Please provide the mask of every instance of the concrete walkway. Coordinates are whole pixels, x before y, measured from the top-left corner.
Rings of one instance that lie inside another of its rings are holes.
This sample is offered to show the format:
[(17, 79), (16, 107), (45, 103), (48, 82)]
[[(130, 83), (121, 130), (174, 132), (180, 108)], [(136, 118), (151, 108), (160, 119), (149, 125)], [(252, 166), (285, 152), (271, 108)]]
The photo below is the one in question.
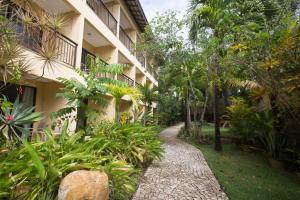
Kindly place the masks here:
[(159, 161), (154, 161), (152, 165), (150, 165), (141, 181), (137, 191), (132, 200), (227, 200), (228, 198), (225, 193), (221, 190), (218, 182), (206, 162), (200, 150), (191, 145), (184, 142), (176, 138), (182, 125), (177, 126), (171, 127), (163, 131), (160, 136), (165, 142), (164, 146), (165, 152), (163, 159)]

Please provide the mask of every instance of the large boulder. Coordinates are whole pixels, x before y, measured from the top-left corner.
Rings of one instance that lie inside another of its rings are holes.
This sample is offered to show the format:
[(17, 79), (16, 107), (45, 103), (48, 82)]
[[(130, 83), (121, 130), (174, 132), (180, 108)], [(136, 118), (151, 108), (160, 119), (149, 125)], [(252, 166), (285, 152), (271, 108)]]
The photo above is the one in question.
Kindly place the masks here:
[(109, 189), (108, 178), (107, 174), (102, 172), (96, 171), (92, 171), (78, 170), (80, 171), (75, 171), (71, 173), (64, 177), (60, 185), (58, 193), (58, 200), (108, 200), (109, 196)]

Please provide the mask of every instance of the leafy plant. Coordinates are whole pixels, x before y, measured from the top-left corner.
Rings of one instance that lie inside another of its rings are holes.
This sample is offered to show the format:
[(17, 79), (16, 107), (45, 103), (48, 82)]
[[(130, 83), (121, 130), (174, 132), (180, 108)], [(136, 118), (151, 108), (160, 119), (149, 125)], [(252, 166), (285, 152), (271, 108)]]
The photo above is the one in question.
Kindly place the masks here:
[(153, 126), (145, 127), (138, 123), (119, 125), (120, 124), (104, 123), (95, 129), (94, 133), (95, 137), (105, 137), (114, 142), (107, 147), (107, 151), (112, 152), (117, 155), (118, 159), (124, 160), (132, 164), (137, 167), (140, 167), (148, 164), (149, 160), (158, 159), (162, 156), (162, 151), (161, 144), (160, 140), (156, 136), (158, 132), (157, 127)]
[[(114, 75), (117, 74), (122, 73), (123, 69), (123, 65), (111, 65), (105, 64), (98, 56), (92, 61), (90, 60), (87, 64), (88, 69), (89, 69), (87, 74), (78, 69), (77, 72), (82, 78), (83, 83), (75, 79), (71, 79), (59, 78), (59, 79), (64, 86), (61, 90), (56, 96), (67, 99), (68, 103), (68, 107), (61, 109), (53, 114), (53, 118), (60, 118), (65, 117), (69, 115), (73, 112), (77, 110), (78, 116), (77, 130), (84, 127), (88, 112), (93, 111), (100, 113), (96, 109), (92, 109), (88, 106), (89, 102), (95, 103), (97, 105), (103, 107), (107, 105), (107, 101), (104, 96), (109, 90), (109, 85), (114, 85), (114, 87), (121, 86), (125, 87), (123, 83), (117, 80), (113, 79)], [(106, 74), (111, 76), (103, 76), (100, 74)]]
[(28, 62), (23, 54), (24, 52), (20, 43), (19, 38), (13, 27), (14, 23), (6, 18), (2, 14), (8, 6), (5, 2), (1, 0), (0, 3), (0, 60), (0, 70), (1, 78), (4, 82), (5, 85), (9, 80), (16, 81), (20, 80), (23, 73), (28, 71)]
[(145, 126), (146, 124), (148, 119), (147, 117), (149, 114), (148, 110), (149, 110), (153, 103), (153, 102), (157, 100), (158, 92), (156, 89), (157, 88), (151, 88), (149, 83), (145, 83), (147, 84), (141, 86), (138, 88), (141, 94), (142, 94), (142, 98), (141, 99), (145, 106), (144, 116), (143, 117), (143, 122)]
[[(4, 139), (6, 139), (8, 143), (13, 144), (16, 140), (21, 140), (21, 138), (25, 139), (28, 137), (30, 130), (29, 130), (23, 126), (25, 125), (29, 125), (35, 122), (37, 122), (43, 119), (42, 114), (43, 113), (38, 112), (34, 112), (35, 107), (29, 107), (20, 102), (19, 98), (18, 96), (14, 103), (10, 106), (2, 106), (1, 108), (0, 119), (0, 128), (1, 136), (6, 138)], [(5, 105), (10, 104), (5, 96), (4, 95), (4, 100), (1, 105)]]
[(231, 98), (231, 104), (230, 106), (226, 108), (226, 114), (224, 117), (230, 120), (230, 131), (234, 134), (240, 137), (241, 137), (243, 143), (247, 143), (251, 141), (253, 142), (255, 135), (256, 137), (253, 127), (254, 129), (255, 117), (255, 110), (248, 105), (245, 101), (244, 99), (238, 97), (236, 98)]
[(131, 113), (127, 112), (122, 112), (120, 116), (120, 124), (123, 125), (129, 123), (131, 118)]
[(44, 142), (38, 141), (30, 143), (24, 141), (22, 145), (13, 150), (1, 149), (0, 154), (0, 197), (8, 199), (28, 199), (35, 200), (44, 197), (50, 198), (56, 196), (61, 179), (72, 171), (81, 170), (94, 170), (105, 171), (109, 176), (111, 193), (110, 194), (110, 199), (128, 199), (135, 190), (136, 180), (136, 174), (141, 166), (153, 159), (162, 157), (161, 142), (154, 136), (158, 133), (154, 127), (144, 127), (138, 124), (129, 124), (122, 126), (115, 124), (109, 124), (105, 123), (101, 125), (92, 133), (88, 139), (84, 136), (86, 135), (82, 130), (71, 135), (68, 131), (68, 122), (66, 121), (58, 138), (54, 138), (51, 130), (45, 128), (45, 134), (48, 140)]
[(122, 85), (111, 84), (107, 85), (108, 89), (108, 91), (115, 99), (115, 121), (116, 123), (120, 123), (120, 109), (122, 98), (126, 96), (125, 95), (129, 96), (132, 103), (133, 109), (138, 107), (139, 101), (139, 100), (141, 97), (141, 96), (140, 92), (136, 89), (126, 85)]

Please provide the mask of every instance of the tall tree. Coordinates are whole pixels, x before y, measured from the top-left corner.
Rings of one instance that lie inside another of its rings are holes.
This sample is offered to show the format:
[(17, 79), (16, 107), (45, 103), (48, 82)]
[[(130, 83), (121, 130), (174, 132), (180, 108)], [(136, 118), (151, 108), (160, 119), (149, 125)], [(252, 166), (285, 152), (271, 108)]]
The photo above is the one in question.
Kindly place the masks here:
[(219, 104), (221, 72), (220, 71), (220, 60), (224, 55), (224, 39), (226, 32), (224, 28), (228, 23), (230, 16), (230, 11), (226, 9), (230, 1), (228, 0), (206, 0), (208, 1), (200, 0), (192, 0), (190, 3), (190, 8), (192, 12), (190, 23), (190, 38), (195, 44), (199, 35), (204, 29), (206, 33), (211, 32), (212, 41), (215, 45), (216, 51), (212, 51), (212, 57), (213, 61), (211, 66), (212, 70), (211, 71), (215, 74), (214, 85), (214, 111), (215, 133), (215, 150), (220, 151), (222, 150), (220, 131), (220, 117)]

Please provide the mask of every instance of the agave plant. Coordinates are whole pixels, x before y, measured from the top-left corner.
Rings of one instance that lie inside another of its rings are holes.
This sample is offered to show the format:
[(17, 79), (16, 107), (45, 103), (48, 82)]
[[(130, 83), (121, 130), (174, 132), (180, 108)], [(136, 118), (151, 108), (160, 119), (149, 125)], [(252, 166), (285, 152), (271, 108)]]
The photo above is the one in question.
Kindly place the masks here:
[[(42, 114), (43, 113), (38, 112), (34, 112), (35, 107), (29, 107), (20, 102), (19, 97), (17, 97), (17, 98), (10, 108), (10, 106), (1, 107), (0, 120), (0, 132), (6, 139), (9, 143), (15, 142), (15, 138), (16, 139), (20, 140), (22, 138), (20, 137), (25, 138), (27, 137), (29, 133), (29, 129), (24, 127), (24, 125), (28, 125), (34, 123), (32, 122), (37, 122), (43, 119)], [(7, 104), (8, 100), (4, 95), (4, 99), (3, 104)]]

